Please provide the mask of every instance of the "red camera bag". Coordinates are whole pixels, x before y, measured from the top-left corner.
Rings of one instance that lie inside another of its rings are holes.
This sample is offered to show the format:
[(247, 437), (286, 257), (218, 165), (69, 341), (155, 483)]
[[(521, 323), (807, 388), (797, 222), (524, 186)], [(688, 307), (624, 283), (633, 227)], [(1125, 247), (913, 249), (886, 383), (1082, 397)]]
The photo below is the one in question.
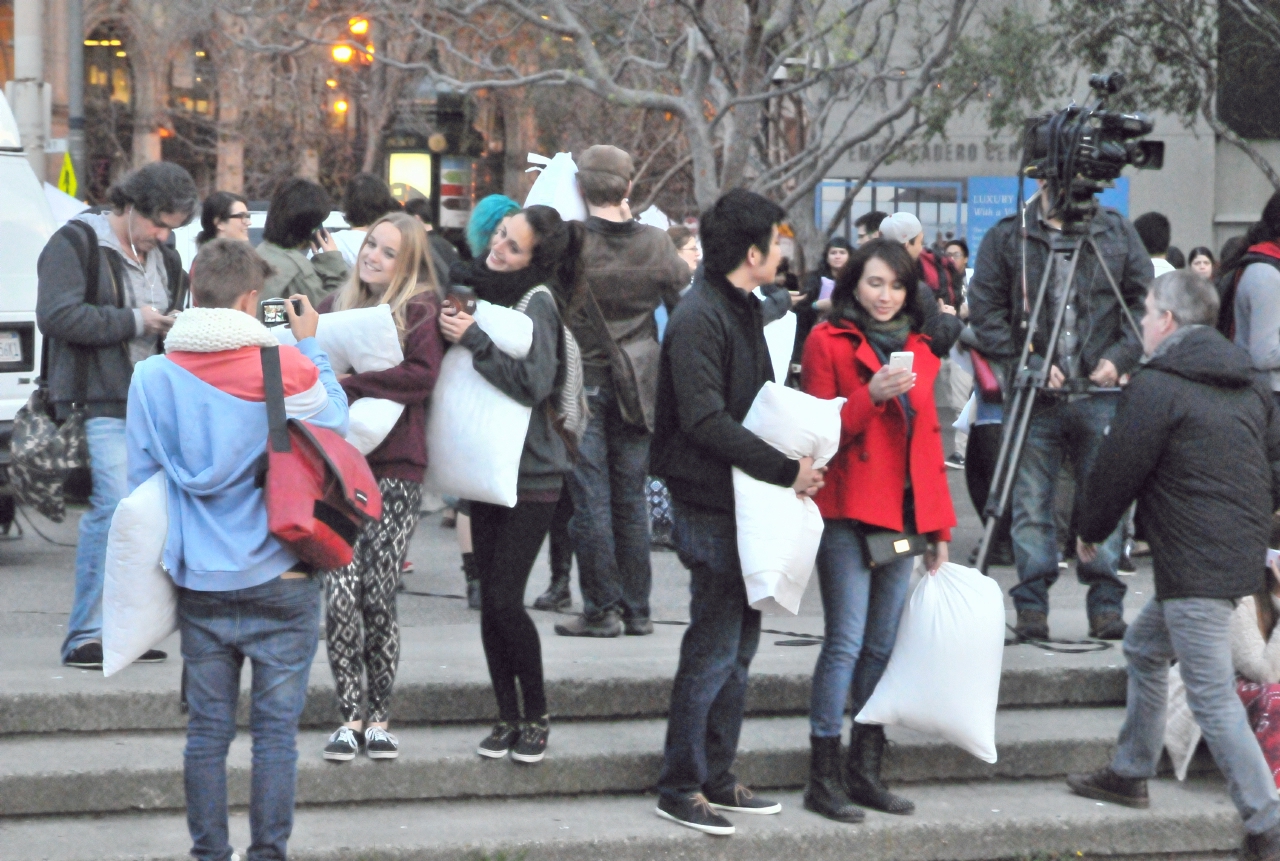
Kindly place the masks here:
[(353, 547), (365, 522), (381, 518), (382, 502), (377, 483), (363, 455), (337, 433), (286, 416), (278, 346), (261, 350), (269, 430), (265, 475), (260, 475), (268, 514), (268, 529), (303, 561), (319, 569), (338, 569), (352, 562)]

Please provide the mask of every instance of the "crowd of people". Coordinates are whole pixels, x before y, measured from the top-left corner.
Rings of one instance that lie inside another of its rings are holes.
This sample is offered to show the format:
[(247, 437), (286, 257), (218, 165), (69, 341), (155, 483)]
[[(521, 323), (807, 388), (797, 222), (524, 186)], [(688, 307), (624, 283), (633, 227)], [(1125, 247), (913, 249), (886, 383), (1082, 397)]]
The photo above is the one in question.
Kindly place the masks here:
[[(580, 222), (497, 195), (479, 201), (460, 247), (431, 230), (429, 204), (400, 205), (377, 177), (353, 177), (342, 202), (349, 230), (329, 234), (330, 195), (310, 180), (287, 180), (273, 195), (260, 245), (251, 247), (245, 198), (220, 191), (199, 202), (193, 179), (175, 164), (150, 164), (119, 180), (104, 211), (80, 215), (56, 233), (40, 257), (38, 322), (50, 348), (45, 381), (58, 419), (84, 409), (94, 492), (79, 527), (75, 600), (61, 658), (69, 667), (101, 667), (103, 569), (112, 514), (121, 498), (160, 470), (169, 478), (172, 548), (189, 716), (185, 777), (194, 856), (222, 861), (228, 856), (225, 765), (243, 660), (253, 664), (251, 858), (284, 858), (293, 815), (297, 731), (322, 617), (339, 721), (321, 754), (334, 762), (399, 756), (390, 726), (400, 649), (396, 602), (428, 470), (427, 415), (446, 350), (465, 350), (476, 373), (529, 412), (514, 506), (450, 499), (495, 700), (496, 722), (476, 753), (531, 764), (544, 760), (551, 731), (538, 631), (523, 602), (536, 557), (550, 534), (553, 579), (535, 607), (567, 611), (571, 561), (576, 555), (583, 610), (554, 627), (560, 637), (649, 636), (652, 542), (670, 541), (690, 577), (690, 615), (674, 679), (656, 813), (707, 834), (733, 834), (727, 813), (776, 814), (782, 805), (756, 795), (733, 774), (750, 666), (760, 640), (761, 614), (749, 606), (738, 553), (732, 469), (813, 499), (825, 522), (816, 564), (825, 626), (810, 705), (811, 762), (804, 807), (838, 822), (862, 822), (868, 809), (905, 816), (915, 806), (883, 784), (884, 727), (854, 723), (844, 745), (845, 712), (865, 705), (888, 665), (916, 559), (930, 576), (947, 564), (954, 512), (946, 469), (963, 468), (976, 506), (983, 511), (1004, 417), (1001, 408), (1028, 336), (1044, 383), (992, 559), (1016, 566), (1017, 635), (1048, 640), (1048, 597), (1064, 556), (1075, 555), (1093, 638), (1124, 641), (1130, 676), (1129, 714), (1111, 767), (1069, 782), (1081, 794), (1143, 807), (1161, 749), (1168, 666), (1177, 658), (1193, 713), (1228, 780), (1256, 858), (1280, 859), (1280, 748), (1268, 718), (1280, 715), (1280, 662), (1273, 653), (1280, 563), (1263, 570), (1280, 478), (1280, 193), (1245, 240), (1216, 257), (1205, 247), (1178, 261), (1166, 218), (1099, 210), (1088, 226), (1096, 253), (1067, 284), (1062, 222), (1040, 195), (1023, 224), (1011, 217), (987, 232), (969, 275), (970, 248), (959, 238), (926, 245), (925, 226), (908, 211), (858, 217), (856, 243), (835, 237), (803, 280), (781, 264), (786, 212), (759, 194), (731, 189), (701, 215), (697, 231), (644, 227), (628, 210), (634, 166), (629, 153), (601, 144), (579, 154), (577, 182), (588, 216)], [(350, 403), (376, 397), (404, 406), (396, 425), (366, 459), (382, 496), (382, 517), (359, 530), (350, 565), (330, 571), (303, 564), (270, 530), (255, 467), (267, 443), (267, 384), (258, 354), (278, 342), (257, 319), (261, 299), (281, 299), (297, 345), (279, 349), (287, 415), (345, 433)], [(785, 456), (742, 425), (767, 381), (787, 382), (820, 399), (843, 398), (839, 451), (826, 466)], [(314, 337), (322, 314), (388, 305), (404, 359), (386, 370), (336, 375)], [(1137, 534), (1152, 550), (1157, 597), (1127, 626), (1119, 570), (1137, 501)], [(469, 296), (528, 316), (532, 343), (521, 358), (500, 349), (463, 300)], [(763, 327), (794, 309), (798, 322), (786, 380), (776, 380)], [(1054, 346), (1020, 290), (1049, 272), (1046, 316), (1065, 303), (1063, 332)], [(200, 212), (199, 251), (188, 273), (165, 240)], [(938, 407), (968, 414), (970, 433), (945, 452)], [(565, 418), (578, 385), (588, 413), (580, 433)]]

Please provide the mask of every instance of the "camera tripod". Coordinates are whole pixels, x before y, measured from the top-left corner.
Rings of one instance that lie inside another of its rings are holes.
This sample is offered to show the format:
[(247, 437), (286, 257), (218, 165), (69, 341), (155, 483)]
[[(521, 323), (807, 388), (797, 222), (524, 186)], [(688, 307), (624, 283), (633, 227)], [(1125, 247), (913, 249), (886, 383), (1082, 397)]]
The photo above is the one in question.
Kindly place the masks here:
[[(1000, 447), (984, 512), (984, 533), (977, 554), (976, 567), (986, 574), (986, 562), (995, 529), (1008, 507), (1017, 476), (1018, 468), (1038, 394), (1046, 390), (1071, 394), (1115, 392), (1120, 389), (1089, 386), (1087, 380), (1069, 378), (1060, 389), (1050, 389), (1048, 385), (1050, 372), (1058, 355), (1060, 338), (1068, 307), (1075, 303), (1077, 291), (1075, 278), (1082, 251), (1090, 248), (1116, 297), (1125, 320), (1141, 341), (1141, 332), (1088, 227), (1087, 221), (1068, 225), (1069, 232), (1055, 234), (1027, 324), (1027, 331), (1011, 389), (1012, 398), (1006, 398)], [(1056, 266), (1064, 263), (1069, 267), (1061, 296), (1055, 297), (1057, 302), (1047, 347), (1038, 368), (1030, 368), (1030, 362), (1043, 308), (1047, 300), (1049, 283)], [(1026, 212), (1024, 207), (1022, 271), (1024, 304), (1026, 295)], [(1026, 203), (1039, 205), (1039, 194)]]

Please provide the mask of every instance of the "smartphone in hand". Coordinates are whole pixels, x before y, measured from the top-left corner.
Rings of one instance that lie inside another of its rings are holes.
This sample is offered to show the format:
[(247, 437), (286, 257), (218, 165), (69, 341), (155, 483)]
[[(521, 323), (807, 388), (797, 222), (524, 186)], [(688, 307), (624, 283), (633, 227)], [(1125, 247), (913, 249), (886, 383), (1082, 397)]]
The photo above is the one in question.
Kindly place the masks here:
[(913, 367), (914, 353), (907, 351), (901, 352), (894, 352), (890, 354), (889, 367), (892, 369), (899, 369), (911, 371)]

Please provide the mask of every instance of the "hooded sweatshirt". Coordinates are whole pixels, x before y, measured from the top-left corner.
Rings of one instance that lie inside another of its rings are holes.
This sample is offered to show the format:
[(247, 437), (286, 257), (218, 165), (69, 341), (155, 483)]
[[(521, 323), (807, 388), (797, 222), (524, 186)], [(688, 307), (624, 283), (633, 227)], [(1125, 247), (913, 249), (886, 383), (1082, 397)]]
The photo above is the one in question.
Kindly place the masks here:
[[(136, 366), (129, 392), (126, 432), (130, 492), (161, 469), (167, 476), (169, 528), (162, 562), (177, 586), (198, 591), (232, 591), (260, 585), (295, 567), (298, 558), (269, 532), (263, 491), (254, 485), (258, 463), (266, 448), (268, 427), (259, 348), (279, 343), (254, 317), (232, 309), (191, 308), (181, 314), (166, 339), (166, 355), (150, 357)], [(307, 337), (293, 347), (279, 346), (287, 415), (345, 434), (348, 422), (347, 399), (316, 339)]]
[(1188, 326), (1173, 333), (1137, 371), (1123, 394), (1087, 482), (1080, 506), (1079, 536), (1087, 542), (1102, 542), (1134, 499), (1138, 501), (1138, 529), (1151, 544), (1157, 599), (1190, 598), (1234, 599), (1259, 591), (1265, 583), (1264, 563), (1273, 510), (1280, 506), (1280, 420), (1266, 381), (1252, 369), (1248, 354), (1209, 326)]

